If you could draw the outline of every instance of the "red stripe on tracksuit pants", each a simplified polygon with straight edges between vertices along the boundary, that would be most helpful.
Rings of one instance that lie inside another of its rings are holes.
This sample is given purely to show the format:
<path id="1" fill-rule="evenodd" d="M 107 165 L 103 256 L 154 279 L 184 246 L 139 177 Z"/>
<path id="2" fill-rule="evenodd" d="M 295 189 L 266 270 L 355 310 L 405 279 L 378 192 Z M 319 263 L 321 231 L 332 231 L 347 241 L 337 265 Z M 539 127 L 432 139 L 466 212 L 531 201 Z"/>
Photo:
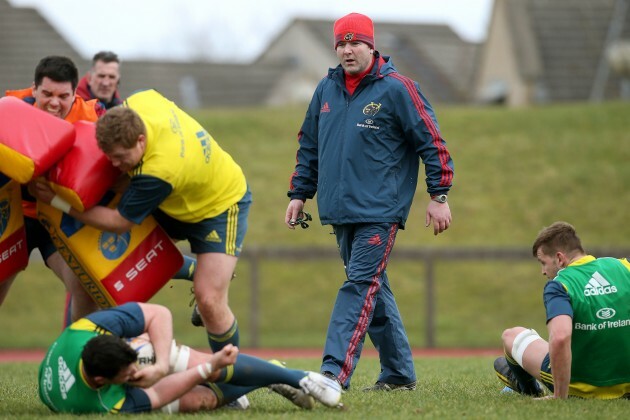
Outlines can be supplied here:
<path id="1" fill-rule="evenodd" d="M 346 356 L 340 372 L 338 378 L 341 383 L 344 384 L 353 370 L 353 361 L 357 351 L 365 336 L 374 307 L 376 296 L 380 289 L 380 279 L 387 265 L 388 259 L 394 244 L 396 235 L 398 228 L 398 224 L 392 224 L 389 233 L 385 250 L 377 271 L 373 277 L 362 307 L 359 319 L 347 349 Z"/>

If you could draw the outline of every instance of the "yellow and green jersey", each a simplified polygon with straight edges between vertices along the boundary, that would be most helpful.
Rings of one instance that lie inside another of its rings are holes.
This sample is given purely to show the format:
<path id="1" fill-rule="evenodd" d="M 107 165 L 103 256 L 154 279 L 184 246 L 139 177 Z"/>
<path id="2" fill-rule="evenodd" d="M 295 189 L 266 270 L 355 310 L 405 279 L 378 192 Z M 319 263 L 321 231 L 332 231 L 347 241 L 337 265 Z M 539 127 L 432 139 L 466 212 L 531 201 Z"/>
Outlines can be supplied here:
<path id="1" fill-rule="evenodd" d="M 89 340 L 101 334 L 112 334 L 124 337 L 134 337 L 144 332 L 144 318 L 141 310 L 137 303 L 128 303 L 117 307 L 95 312 L 77 321 L 66 328 L 48 350 L 40 366 L 38 378 L 40 400 L 54 412 L 79 413 L 118 413 L 125 403 L 132 387 L 125 385 L 106 385 L 99 388 L 92 388 L 88 383 L 83 371 L 81 356 L 84 347 Z M 133 409 L 133 398 L 131 404 L 127 403 L 127 408 Z"/>
<path id="2" fill-rule="evenodd" d="M 559 272 L 554 281 L 561 284 L 569 297 L 572 310 L 573 328 L 571 343 L 572 356 L 571 379 L 571 394 L 581 396 L 594 396 L 603 398 L 622 395 L 630 390 L 630 311 L 630 264 L 626 259 L 606 258 L 595 258 L 591 256 L 585 256 Z"/>

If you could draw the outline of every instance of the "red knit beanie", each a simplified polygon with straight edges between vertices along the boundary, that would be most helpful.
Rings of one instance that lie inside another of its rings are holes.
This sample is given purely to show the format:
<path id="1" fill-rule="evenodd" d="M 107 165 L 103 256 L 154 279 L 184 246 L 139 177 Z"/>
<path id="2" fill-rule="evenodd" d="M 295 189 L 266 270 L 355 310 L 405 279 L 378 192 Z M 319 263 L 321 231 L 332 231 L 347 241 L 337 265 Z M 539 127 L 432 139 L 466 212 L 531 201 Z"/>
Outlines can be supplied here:
<path id="1" fill-rule="evenodd" d="M 340 42 L 347 42 L 360 41 L 365 43 L 372 49 L 374 49 L 374 29 L 372 20 L 367 16 L 357 13 L 351 13 L 338 19 L 334 24 L 334 48 L 336 49 Z"/>

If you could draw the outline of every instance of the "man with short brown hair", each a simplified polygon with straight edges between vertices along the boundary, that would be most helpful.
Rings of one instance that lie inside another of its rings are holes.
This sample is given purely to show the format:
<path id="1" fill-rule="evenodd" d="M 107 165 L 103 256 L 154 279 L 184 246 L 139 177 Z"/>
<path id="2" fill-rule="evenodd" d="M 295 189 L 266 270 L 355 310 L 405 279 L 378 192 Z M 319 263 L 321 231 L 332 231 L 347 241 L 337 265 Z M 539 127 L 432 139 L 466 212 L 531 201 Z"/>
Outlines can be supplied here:
<path id="1" fill-rule="evenodd" d="M 98 99 L 107 110 L 122 103 L 118 89 L 120 82 L 120 59 L 116 54 L 110 51 L 100 51 L 93 56 L 91 69 L 88 72 L 79 82 L 77 89 L 77 94 L 86 100 L 94 99 Z"/>
<path id="2" fill-rule="evenodd" d="M 542 266 L 542 274 L 549 279 L 543 293 L 549 336 L 549 342 L 542 339 L 535 330 L 522 327 L 515 327 L 505 330 L 502 335 L 505 356 L 495 360 L 494 367 L 498 377 L 509 389 L 526 395 L 540 396 L 544 393 L 537 381 L 541 382 L 554 394 L 547 398 L 565 398 L 572 396 L 587 398 L 610 399 L 630 396 L 630 305 L 630 262 L 625 258 L 619 259 L 607 257 L 597 258 L 586 254 L 573 226 L 565 222 L 556 222 L 540 231 L 531 250 Z"/>
<path id="3" fill-rule="evenodd" d="M 67 210 L 68 214 L 77 220 L 101 230 L 117 233 L 126 232 L 151 214 L 172 239 L 187 239 L 197 259 L 193 280 L 195 296 L 211 348 L 215 351 L 230 343 L 238 346 L 239 338 L 238 322 L 228 303 L 228 292 L 247 229 L 247 219 L 252 198 L 245 176 L 241 168 L 234 160 L 197 121 L 155 90 L 138 91 L 126 99 L 122 106 L 110 109 L 96 124 L 96 135 L 99 146 L 115 167 L 130 175 L 130 182 L 115 209 L 97 205 L 83 212 L 72 209 Z M 38 199 L 50 204 L 55 194 L 46 184 L 40 184 Z"/>
<path id="4" fill-rule="evenodd" d="M 16 97 L 54 116 L 71 123 L 79 121 L 86 121 L 95 122 L 106 110 L 95 100 L 87 101 L 76 95 L 78 79 L 78 71 L 74 63 L 70 58 L 62 56 L 48 56 L 41 59 L 35 69 L 32 87 L 19 90 L 7 90 L 5 95 Z M 64 283 L 68 291 L 72 296 L 72 316 L 75 320 L 97 309 L 97 305 L 84 289 L 79 280 L 68 266 L 54 246 L 49 234 L 37 219 L 36 205 L 35 200 L 25 186 L 22 190 L 24 216 L 27 239 L 27 244 L 29 256 L 33 249 L 38 248 L 46 264 Z M 16 275 L 0 283 L 0 306 L 4 300 Z"/>

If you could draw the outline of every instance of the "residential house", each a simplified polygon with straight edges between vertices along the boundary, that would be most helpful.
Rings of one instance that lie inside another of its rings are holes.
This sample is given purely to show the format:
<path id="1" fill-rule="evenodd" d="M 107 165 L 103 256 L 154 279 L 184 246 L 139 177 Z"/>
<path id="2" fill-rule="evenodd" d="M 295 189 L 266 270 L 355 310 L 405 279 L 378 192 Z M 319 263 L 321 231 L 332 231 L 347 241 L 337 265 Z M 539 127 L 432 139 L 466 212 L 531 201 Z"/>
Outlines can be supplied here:
<path id="1" fill-rule="evenodd" d="M 608 54 L 610 48 L 623 39 L 630 39 L 630 16 L 628 0 L 495 0 L 487 38 L 480 55 L 476 87 L 476 100 L 485 103 L 503 103 L 514 106 L 553 102 L 618 99 L 622 96 L 623 78 L 611 69 Z"/>

